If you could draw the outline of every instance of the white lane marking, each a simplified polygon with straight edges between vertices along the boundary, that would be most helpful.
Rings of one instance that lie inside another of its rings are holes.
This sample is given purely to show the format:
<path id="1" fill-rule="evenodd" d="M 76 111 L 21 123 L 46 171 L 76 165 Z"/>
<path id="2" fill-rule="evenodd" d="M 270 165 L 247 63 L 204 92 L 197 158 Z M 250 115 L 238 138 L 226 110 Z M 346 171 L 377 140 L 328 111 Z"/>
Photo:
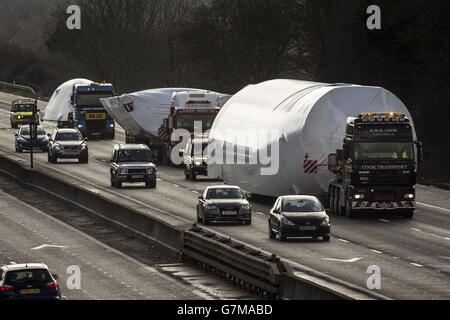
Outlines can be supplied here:
<path id="1" fill-rule="evenodd" d="M 31 249 L 32 250 L 39 250 L 47 248 L 61 248 L 59 249 L 65 248 L 69 248 L 66 246 L 52 245 L 44 244 L 39 246 L 38 246 Z"/>
<path id="2" fill-rule="evenodd" d="M 343 239 L 337 239 L 340 241 L 346 243 L 351 243 L 347 240 Z"/>
<path id="3" fill-rule="evenodd" d="M 261 212 L 256 212 L 260 215 L 263 215 L 264 217 L 265 214 Z"/>
<path id="4" fill-rule="evenodd" d="M 383 254 L 383 252 L 373 249 L 370 250 L 373 252 L 379 254 Z"/>
<path id="5" fill-rule="evenodd" d="M 385 219 L 379 219 L 379 221 L 387 223 L 390 223 L 390 221 Z"/>
<path id="6" fill-rule="evenodd" d="M 176 184 L 173 184 L 174 187 L 179 188 L 180 188 L 180 186 Z"/>
<path id="7" fill-rule="evenodd" d="M 418 205 L 423 206 L 434 209 L 436 209 L 448 212 L 449 213 L 450 213 L 450 209 L 444 208 L 441 207 L 428 204 L 419 202 L 417 202 Z"/>
<path id="8" fill-rule="evenodd" d="M 450 241 L 450 237 L 441 236 L 431 233 L 425 232 L 420 229 L 414 228 L 410 228 L 411 230 L 422 233 L 425 235 L 426 235 L 439 239 L 443 240 Z"/>
<path id="9" fill-rule="evenodd" d="M 363 259 L 364 258 L 354 258 L 346 260 L 344 259 L 327 258 L 323 258 L 323 260 L 339 262 L 348 263 L 353 263 Z"/>
<path id="10" fill-rule="evenodd" d="M 200 194 L 200 192 L 196 191 L 192 191 L 192 193 L 196 194 Z"/>
<path id="11" fill-rule="evenodd" d="M 418 267 L 425 267 L 423 265 L 416 263 L 411 263 L 411 265 Z"/>
<path id="12" fill-rule="evenodd" d="M 163 181 L 159 178 L 157 178 L 157 181 Z"/>

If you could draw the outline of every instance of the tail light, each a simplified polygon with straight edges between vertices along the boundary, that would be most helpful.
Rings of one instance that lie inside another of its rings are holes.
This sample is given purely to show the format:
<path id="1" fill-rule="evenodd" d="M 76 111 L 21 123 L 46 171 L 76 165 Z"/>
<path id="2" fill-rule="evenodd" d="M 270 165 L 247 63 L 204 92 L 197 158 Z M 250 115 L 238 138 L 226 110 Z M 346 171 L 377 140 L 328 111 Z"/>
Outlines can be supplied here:
<path id="1" fill-rule="evenodd" d="M 14 287 L 6 285 L 2 286 L 0 286 L 0 292 L 6 292 L 13 291 L 14 289 Z"/>
<path id="2" fill-rule="evenodd" d="M 45 288 L 50 289 L 55 289 L 55 290 L 59 289 L 59 286 L 57 282 L 55 281 L 56 282 L 51 282 L 45 285 Z"/>

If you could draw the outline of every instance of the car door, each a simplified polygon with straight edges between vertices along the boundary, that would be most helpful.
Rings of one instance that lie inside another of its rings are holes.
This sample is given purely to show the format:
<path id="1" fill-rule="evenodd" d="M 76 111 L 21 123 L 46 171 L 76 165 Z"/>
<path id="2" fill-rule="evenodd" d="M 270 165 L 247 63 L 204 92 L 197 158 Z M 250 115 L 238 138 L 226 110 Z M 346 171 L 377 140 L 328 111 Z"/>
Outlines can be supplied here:
<path id="1" fill-rule="evenodd" d="M 270 219 L 269 223 L 270 223 L 272 229 L 278 230 L 280 221 L 279 214 L 276 214 L 275 212 L 278 208 L 278 211 L 281 207 L 281 198 L 282 197 L 278 198 L 270 212 Z"/>
<path id="2" fill-rule="evenodd" d="M 203 198 L 204 199 L 199 199 L 198 204 L 198 209 L 200 217 L 204 218 L 204 209 L 206 201 L 207 191 L 209 190 L 205 190 L 202 196 Z"/>

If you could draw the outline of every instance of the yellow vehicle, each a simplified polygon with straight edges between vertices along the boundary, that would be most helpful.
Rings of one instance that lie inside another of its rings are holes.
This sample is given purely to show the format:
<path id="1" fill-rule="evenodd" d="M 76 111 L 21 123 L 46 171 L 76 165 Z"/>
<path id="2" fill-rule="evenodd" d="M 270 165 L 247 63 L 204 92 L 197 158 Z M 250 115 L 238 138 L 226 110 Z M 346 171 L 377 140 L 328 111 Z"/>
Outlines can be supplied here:
<path id="1" fill-rule="evenodd" d="M 17 99 L 12 102 L 10 116 L 11 128 L 15 129 L 22 125 L 30 124 L 33 116 L 33 109 L 36 108 L 37 110 L 37 104 L 35 100 L 29 99 Z"/>

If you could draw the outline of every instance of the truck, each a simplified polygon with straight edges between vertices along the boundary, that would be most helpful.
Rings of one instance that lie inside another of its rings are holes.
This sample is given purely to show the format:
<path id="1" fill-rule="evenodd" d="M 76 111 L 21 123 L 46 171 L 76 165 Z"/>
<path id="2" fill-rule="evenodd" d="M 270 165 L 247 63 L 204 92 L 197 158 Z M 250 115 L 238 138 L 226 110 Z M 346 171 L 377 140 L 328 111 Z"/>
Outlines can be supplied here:
<path id="1" fill-rule="evenodd" d="M 172 133 L 176 130 L 182 129 L 188 131 L 191 138 L 203 134 L 211 129 L 215 119 L 220 111 L 220 103 L 218 94 L 206 91 L 202 92 L 192 92 L 187 91 L 183 92 L 175 92 L 172 98 L 172 104 L 169 116 L 163 120 L 162 124 L 158 131 L 159 143 L 159 147 L 162 156 L 161 160 L 164 165 L 173 165 L 172 156 L 174 148 L 178 146 L 181 152 L 180 157 L 183 153 L 183 146 L 178 145 L 183 141 L 172 141 Z"/>
<path id="2" fill-rule="evenodd" d="M 100 102 L 100 99 L 114 96 L 114 88 L 112 84 L 106 83 L 97 83 L 93 82 L 90 84 L 74 84 L 71 98 L 71 102 L 74 111 L 72 115 L 70 115 L 68 120 L 69 126 L 76 128 L 82 133 L 83 137 L 90 137 L 88 136 L 101 137 L 113 140 L 115 137 L 115 122 L 105 109 Z M 63 125 L 64 127 L 64 123 L 59 123 Z"/>
<path id="3" fill-rule="evenodd" d="M 352 218 L 359 216 L 363 213 L 386 212 L 412 219 L 415 209 L 415 188 L 418 164 L 422 161 L 422 144 L 415 141 L 414 132 L 411 120 L 401 112 L 379 113 L 367 112 L 354 117 L 349 117 L 346 124 L 346 131 L 343 148 L 329 155 L 328 168 L 335 175 L 335 179 L 329 186 L 328 196 L 330 209 L 332 213 Z"/>
<path id="4" fill-rule="evenodd" d="M 32 122 L 33 118 L 33 110 L 37 108 L 37 101 L 32 99 L 14 99 L 11 105 L 10 120 L 11 128 L 16 129 L 22 125 L 28 125 Z M 39 119 L 36 119 L 36 124 L 39 125 Z"/>

